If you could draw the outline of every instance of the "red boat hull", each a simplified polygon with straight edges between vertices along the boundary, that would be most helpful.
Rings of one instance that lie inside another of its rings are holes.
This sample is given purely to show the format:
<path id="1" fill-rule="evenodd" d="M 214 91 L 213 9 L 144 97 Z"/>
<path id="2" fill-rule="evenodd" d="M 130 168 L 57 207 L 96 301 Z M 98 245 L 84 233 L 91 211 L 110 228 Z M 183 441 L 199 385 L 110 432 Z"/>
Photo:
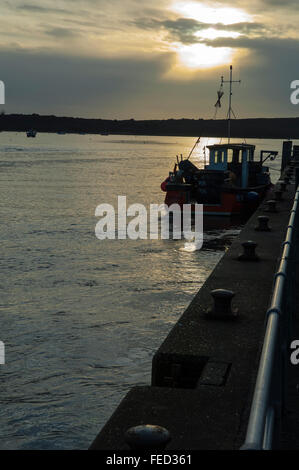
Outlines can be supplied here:
<path id="1" fill-rule="evenodd" d="M 258 190 L 255 188 L 251 190 L 257 192 L 258 198 L 252 201 L 246 200 L 245 196 L 246 192 L 239 192 L 235 190 L 230 191 L 228 190 L 221 192 L 220 203 L 216 204 L 203 204 L 203 215 L 217 215 L 224 216 L 241 215 L 245 213 L 253 211 L 257 208 L 261 201 L 265 196 L 270 187 L 263 187 Z M 189 201 L 189 194 L 185 191 L 167 191 L 165 199 L 165 204 L 168 206 L 175 203 L 180 205 L 181 207 L 185 204 L 191 203 L 191 208 L 193 205 L 193 212 L 194 210 L 195 201 Z M 201 204 L 199 200 L 197 204 Z"/>

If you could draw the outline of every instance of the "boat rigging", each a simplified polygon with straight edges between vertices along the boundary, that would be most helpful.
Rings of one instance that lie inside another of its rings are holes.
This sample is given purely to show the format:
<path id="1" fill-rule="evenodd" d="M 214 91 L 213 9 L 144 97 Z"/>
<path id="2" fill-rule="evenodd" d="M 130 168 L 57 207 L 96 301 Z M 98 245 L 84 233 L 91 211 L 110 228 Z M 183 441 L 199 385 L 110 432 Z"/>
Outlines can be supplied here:
<path id="1" fill-rule="evenodd" d="M 170 207 L 174 202 L 182 206 L 186 204 L 203 204 L 203 215 L 221 215 L 230 216 L 243 214 L 254 211 L 261 201 L 272 186 L 269 169 L 264 163 L 269 157 L 273 160 L 278 152 L 262 150 L 258 161 L 254 160 L 255 145 L 243 143 L 231 143 L 231 116 L 235 116 L 232 107 L 232 84 L 241 82 L 232 78 L 232 66 L 230 66 L 230 81 L 225 81 L 222 76 L 220 87 L 217 93 L 216 111 L 221 105 L 221 99 L 223 95 L 223 83 L 230 83 L 228 116 L 228 142 L 205 146 L 209 151 L 209 158 L 207 163 L 205 158 L 204 169 L 197 168 L 190 160 L 193 151 L 200 139 L 199 137 L 186 159 L 178 158 L 173 170 L 161 185 L 161 189 L 166 192 L 165 204 Z M 268 157 L 263 158 L 266 152 Z"/>

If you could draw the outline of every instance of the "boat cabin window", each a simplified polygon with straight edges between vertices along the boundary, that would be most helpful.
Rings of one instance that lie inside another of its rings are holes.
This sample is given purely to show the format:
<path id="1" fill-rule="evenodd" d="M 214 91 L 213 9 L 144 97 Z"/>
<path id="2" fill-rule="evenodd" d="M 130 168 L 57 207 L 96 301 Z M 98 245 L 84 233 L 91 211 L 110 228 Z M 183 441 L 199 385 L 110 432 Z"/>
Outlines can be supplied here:
<path id="1" fill-rule="evenodd" d="M 239 149 L 234 149 L 233 151 L 233 155 L 232 162 L 235 164 L 240 163 L 240 153 Z"/>
<path id="2" fill-rule="evenodd" d="M 240 163 L 239 157 L 240 151 L 239 153 L 239 149 L 228 149 L 227 152 L 227 162 L 229 163 L 236 164 Z"/>
<path id="3" fill-rule="evenodd" d="M 250 162 L 254 160 L 254 150 L 250 148 L 244 148 L 242 152 L 242 161 L 246 162 Z"/>
<path id="4" fill-rule="evenodd" d="M 228 149 L 227 152 L 227 163 L 235 163 L 233 164 L 239 163 L 239 150 L 235 149 Z"/>
<path id="5" fill-rule="evenodd" d="M 215 152 L 215 163 L 223 163 L 223 151 L 219 150 Z"/>

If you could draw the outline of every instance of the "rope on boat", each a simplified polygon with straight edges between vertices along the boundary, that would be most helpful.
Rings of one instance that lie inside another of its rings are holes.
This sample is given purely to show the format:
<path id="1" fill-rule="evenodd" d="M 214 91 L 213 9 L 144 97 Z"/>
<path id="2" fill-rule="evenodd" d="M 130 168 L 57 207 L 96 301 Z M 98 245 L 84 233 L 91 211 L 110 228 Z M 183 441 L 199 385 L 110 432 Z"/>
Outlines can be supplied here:
<path id="1" fill-rule="evenodd" d="M 200 141 L 200 137 L 199 136 L 195 143 L 190 152 L 187 158 L 188 161 L 191 156 L 195 148 L 199 142 Z"/>

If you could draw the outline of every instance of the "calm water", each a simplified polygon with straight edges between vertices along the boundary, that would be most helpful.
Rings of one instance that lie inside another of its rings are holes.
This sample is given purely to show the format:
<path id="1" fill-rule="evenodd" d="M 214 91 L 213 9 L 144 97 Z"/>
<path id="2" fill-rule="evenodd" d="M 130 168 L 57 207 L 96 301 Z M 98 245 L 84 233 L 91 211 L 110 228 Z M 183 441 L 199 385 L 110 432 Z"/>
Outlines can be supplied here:
<path id="1" fill-rule="evenodd" d="M 131 386 L 150 384 L 151 361 L 154 353 L 223 254 L 223 250 L 209 247 L 191 253 L 184 250 L 184 240 L 98 240 L 93 233 L 97 220 L 94 214 L 97 205 L 104 202 L 116 206 L 118 195 L 126 195 L 128 204 L 138 202 L 146 205 L 163 202 L 164 195 L 160 190 L 160 185 L 174 165 L 176 153 L 186 156 L 196 139 L 190 138 L 37 134 L 36 139 L 29 139 L 23 134 L 2 132 L 0 136 L 1 222 L 1 337 L 6 349 L 6 364 L 0 366 L 1 379 L 0 390 L 0 449 L 62 449 L 87 448 Z M 237 226 L 224 230 L 206 230 L 205 240 L 234 236 L 239 231 Z M 258 147 L 281 151 L 281 141 L 255 141 Z M 192 160 L 199 165 L 203 164 L 203 147 L 207 140 L 202 138 L 202 143 L 197 149 Z M 271 167 L 279 169 L 280 161 L 270 162 Z M 279 172 L 273 169 L 273 181 L 278 180 Z M 209 145 L 219 140 L 208 139 Z"/>

